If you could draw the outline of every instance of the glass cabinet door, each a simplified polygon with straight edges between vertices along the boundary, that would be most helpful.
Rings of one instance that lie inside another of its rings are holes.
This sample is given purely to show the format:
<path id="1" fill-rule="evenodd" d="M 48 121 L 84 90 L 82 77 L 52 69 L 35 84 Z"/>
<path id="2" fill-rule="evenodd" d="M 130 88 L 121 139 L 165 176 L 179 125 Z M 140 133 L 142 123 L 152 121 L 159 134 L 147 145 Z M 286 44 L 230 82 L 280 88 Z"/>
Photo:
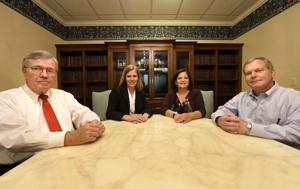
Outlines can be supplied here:
<path id="1" fill-rule="evenodd" d="M 135 50 L 134 53 L 134 59 L 135 63 L 139 68 L 140 74 L 141 72 L 141 78 L 143 82 L 144 87 L 144 91 L 147 97 L 149 97 L 150 92 L 149 88 L 150 84 L 150 77 L 149 64 L 150 50 Z"/>
<path id="2" fill-rule="evenodd" d="M 113 86 L 118 86 L 122 73 L 124 67 L 126 66 L 127 62 L 127 52 L 112 52 L 113 66 Z"/>
<path id="3" fill-rule="evenodd" d="M 169 63 L 168 56 L 168 51 L 166 50 L 154 50 L 153 53 L 153 68 L 154 72 L 153 85 L 155 97 L 165 97 L 168 91 L 168 61 Z"/>
<path id="4" fill-rule="evenodd" d="M 161 105 L 163 99 L 166 95 L 168 93 L 170 76 L 171 72 L 170 66 L 171 62 L 170 60 L 171 52 L 171 47 L 135 47 L 131 49 L 131 56 L 133 57 L 132 61 L 138 66 L 141 73 L 141 78 L 143 82 L 144 86 L 144 91 L 147 97 L 150 99 L 151 103 L 156 103 L 155 106 Z"/>
<path id="5" fill-rule="evenodd" d="M 127 46 L 126 45 L 126 44 L 117 44 L 115 45 L 109 44 L 108 49 L 108 88 L 111 89 L 118 86 L 120 81 L 120 80 L 124 67 L 128 64 L 129 60 L 129 51 Z"/>
<path id="6" fill-rule="evenodd" d="M 189 55 L 190 55 L 189 51 L 177 51 L 176 54 L 176 70 L 183 68 L 185 68 L 189 69 L 189 63 L 190 59 Z"/>

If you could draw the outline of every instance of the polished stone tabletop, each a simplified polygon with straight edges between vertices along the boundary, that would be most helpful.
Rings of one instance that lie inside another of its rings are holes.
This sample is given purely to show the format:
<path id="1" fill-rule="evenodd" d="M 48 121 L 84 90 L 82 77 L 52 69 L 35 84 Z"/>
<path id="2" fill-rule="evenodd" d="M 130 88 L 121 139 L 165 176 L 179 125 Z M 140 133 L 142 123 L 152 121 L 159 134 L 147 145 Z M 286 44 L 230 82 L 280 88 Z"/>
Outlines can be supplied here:
<path id="1" fill-rule="evenodd" d="M 186 124 L 175 123 L 172 119 L 159 115 L 155 115 L 145 123 L 139 124 L 132 124 L 127 122 L 105 121 L 106 131 L 103 137 L 94 143 L 80 146 L 67 147 L 45 150 L 37 154 L 0 178 L 0 189 L 22 188 L 39 189 L 51 188 L 108 189 L 154 189 L 158 188 L 167 189 L 260 189 L 274 188 L 287 189 L 295 189 L 300 188 L 300 151 L 275 141 L 253 137 L 229 134 L 216 127 L 210 119 L 199 119 Z"/>

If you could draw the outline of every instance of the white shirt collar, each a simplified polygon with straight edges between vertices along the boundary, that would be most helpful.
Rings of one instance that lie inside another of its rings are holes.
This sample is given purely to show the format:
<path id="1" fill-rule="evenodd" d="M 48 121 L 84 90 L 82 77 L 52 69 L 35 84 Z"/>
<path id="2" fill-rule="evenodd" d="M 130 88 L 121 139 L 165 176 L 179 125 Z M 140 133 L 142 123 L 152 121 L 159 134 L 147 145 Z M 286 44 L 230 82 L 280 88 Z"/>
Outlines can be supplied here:
<path id="1" fill-rule="evenodd" d="M 128 88 L 127 87 L 129 99 L 130 113 L 130 114 L 134 114 L 135 112 L 135 104 L 136 92 L 135 90 L 132 96 L 131 95 L 131 94 Z"/>
<path id="2" fill-rule="evenodd" d="M 25 92 L 34 102 L 38 102 L 39 98 L 39 94 L 38 94 L 34 92 L 29 88 L 27 84 L 24 84 L 22 87 Z M 45 96 L 46 94 L 50 99 L 51 97 L 51 89 L 50 89 L 46 92 Z"/>

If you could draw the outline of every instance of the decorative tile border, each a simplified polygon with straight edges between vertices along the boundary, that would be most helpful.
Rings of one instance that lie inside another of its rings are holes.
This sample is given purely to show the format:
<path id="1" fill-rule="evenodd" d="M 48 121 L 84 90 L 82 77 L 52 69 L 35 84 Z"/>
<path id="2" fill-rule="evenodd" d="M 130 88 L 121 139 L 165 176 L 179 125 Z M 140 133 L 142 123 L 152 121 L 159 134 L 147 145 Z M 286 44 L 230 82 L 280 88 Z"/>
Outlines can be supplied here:
<path id="1" fill-rule="evenodd" d="M 154 39 L 195 40 L 231 40 L 238 37 L 259 25 L 292 6 L 300 2 L 300 0 L 270 0 L 268 1 L 241 21 L 232 27 L 228 26 L 75 26 L 65 27 L 30 0 L 1 0 L 1 2 L 48 30 L 64 40 L 111 40 Z"/>
<path id="2" fill-rule="evenodd" d="M 4 4 L 18 12 L 44 28 L 54 34 L 63 39 L 67 39 L 64 37 L 67 36 L 68 30 L 69 29 L 61 24 L 51 16 L 39 7 L 30 0 L 0 0 L 0 2 L 4 3 Z"/>
<path id="3" fill-rule="evenodd" d="M 89 27 L 84 26 L 80 27 L 69 27 L 69 35 L 65 37 L 68 40 L 74 40 L 83 39 L 81 40 L 103 39 L 110 40 L 117 39 L 121 40 L 122 39 L 132 40 L 141 39 L 179 39 L 183 40 L 210 39 L 225 39 L 229 37 L 230 31 L 230 27 L 214 26 L 159 26 L 101 26 Z"/>
<path id="4" fill-rule="evenodd" d="M 232 29 L 230 33 L 231 34 L 230 38 L 234 39 L 251 30 L 252 29 L 268 20 L 287 9 L 300 2 L 300 0 L 269 0 L 260 7 L 245 18 L 238 23 L 232 27 Z"/>

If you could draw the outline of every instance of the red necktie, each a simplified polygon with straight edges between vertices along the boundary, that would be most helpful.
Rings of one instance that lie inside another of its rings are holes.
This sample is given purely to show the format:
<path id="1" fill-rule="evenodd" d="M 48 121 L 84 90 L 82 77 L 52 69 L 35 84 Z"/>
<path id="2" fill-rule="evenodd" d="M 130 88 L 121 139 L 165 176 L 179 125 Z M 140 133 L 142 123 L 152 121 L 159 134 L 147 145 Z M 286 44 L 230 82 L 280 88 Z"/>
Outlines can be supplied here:
<path id="1" fill-rule="evenodd" d="M 45 118 L 47 122 L 49 130 L 52 132 L 58 131 L 62 131 L 62 130 L 59 123 L 51 106 L 51 105 L 47 99 L 49 97 L 46 95 L 40 95 L 39 98 L 41 98 L 43 103 L 42 104 L 44 115 Z"/>

